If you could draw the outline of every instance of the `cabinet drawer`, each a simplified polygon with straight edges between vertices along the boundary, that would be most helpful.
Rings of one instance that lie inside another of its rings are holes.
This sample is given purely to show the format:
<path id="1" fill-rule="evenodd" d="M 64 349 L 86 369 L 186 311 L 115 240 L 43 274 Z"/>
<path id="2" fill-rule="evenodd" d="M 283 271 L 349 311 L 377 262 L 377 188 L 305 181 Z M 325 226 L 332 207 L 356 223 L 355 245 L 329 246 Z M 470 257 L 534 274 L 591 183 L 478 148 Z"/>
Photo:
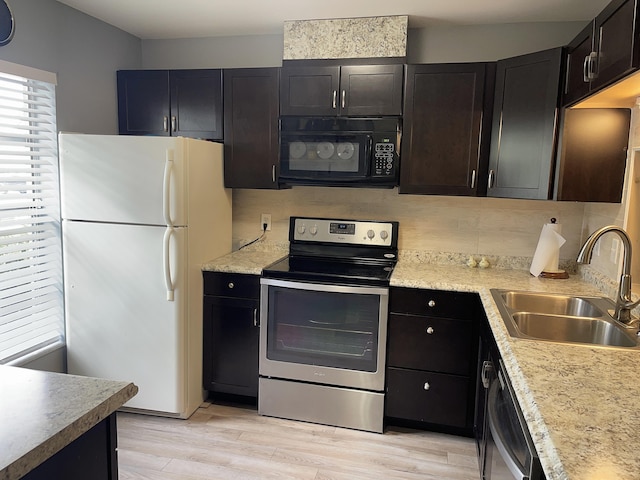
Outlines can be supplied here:
<path id="1" fill-rule="evenodd" d="M 387 368 L 387 385 L 385 415 L 390 417 L 456 427 L 467 427 L 469 378 L 465 377 L 428 372 L 393 368 Z"/>
<path id="2" fill-rule="evenodd" d="M 215 272 L 203 271 L 204 287 L 204 294 L 209 295 L 255 299 L 260 299 L 260 277 L 257 275 L 247 274 Z"/>
<path id="3" fill-rule="evenodd" d="M 453 318 L 474 318 L 477 314 L 481 306 L 479 295 L 474 293 L 445 291 L 421 289 L 401 288 L 396 287 L 390 289 L 390 312 Z"/>
<path id="4" fill-rule="evenodd" d="M 391 366 L 464 375 L 469 375 L 472 361 L 474 345 L 474 330 L 472 321 L 408 315 L 391 314 L 389 318 L 387 364 Z"/>

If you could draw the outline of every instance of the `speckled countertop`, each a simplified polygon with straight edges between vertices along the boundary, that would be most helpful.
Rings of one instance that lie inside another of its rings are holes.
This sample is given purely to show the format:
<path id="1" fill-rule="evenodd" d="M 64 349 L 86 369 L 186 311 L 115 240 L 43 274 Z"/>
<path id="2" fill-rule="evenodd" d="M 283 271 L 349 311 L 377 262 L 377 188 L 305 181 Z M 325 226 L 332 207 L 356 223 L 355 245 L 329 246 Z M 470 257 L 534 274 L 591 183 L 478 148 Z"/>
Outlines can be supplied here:
<path id="1" fill-rule="evenodd" d="M 401 260 L 395 268 L 391 282 L 392 286 L 475 292 L 479 293 L 490 324 L 543 466 L 548 480 L 636 480 L 640 478 L 640 412 L 638 408 L 640 396 L 640 383 L 637 378 L 640 367 L 640 351 L 632 351 L 552 343 L 513 338 L 509 335 L 490 292 L 492 288 L 589 295 L 603 295 L 592 284 L 582 281 L 575 275 L 565 280 L 542 279 L 531 276 L 527 270 L 481 269 L 457 265 L 437 265 Z"/>
<path id="2" fill-rule="evenodd" d="M 280 245 L 269 248 L 250 248 L 239 250 L 210 261 L 202 266 L 202 270 L 205 271 L 252 274 L 261 275 L 263 268 L 275 262 L 284 257 L 288 254 L 288 246 Z"/>
<path id="3" fill-rule="evenodd" d="M 131 383 L 53 373 L 0 365 L 0 480 L 11 480 L 20 478 L 39 465 L 114 412 L 137 393 L 137 387 Z"/>
<path id="4" fill-rule="evenodd" d="M 636 377 L 640 367 L 640 350 L 632 351 L 534 341 L 509 336 L 490 292 L 493 288 L 587 295 L 603 295 L 597 280 L 584 281 L 576 274 L 565 280 L 542 279 L 531 276 L 528 271 L 528 259 L 509 265 L 501 259 L 490 259 L 491 268 L 483 269 L 465 267 L 463 257 L 438 258 L 413 253 L 402 255 L 391 278 L 391 286 L 457 291 L 477 292 L 480 296 L 507 370 L 540 457 L 546 475 L 549 480 L 640 480 L 640 383 Z M 259 274 L 262 268 L 286 254 L 286 249 L 275 251 L 242 251 L 233 253 L 204 266 L 209 270 Z M 510 268 L 493 268 L 497 265 Z"/>

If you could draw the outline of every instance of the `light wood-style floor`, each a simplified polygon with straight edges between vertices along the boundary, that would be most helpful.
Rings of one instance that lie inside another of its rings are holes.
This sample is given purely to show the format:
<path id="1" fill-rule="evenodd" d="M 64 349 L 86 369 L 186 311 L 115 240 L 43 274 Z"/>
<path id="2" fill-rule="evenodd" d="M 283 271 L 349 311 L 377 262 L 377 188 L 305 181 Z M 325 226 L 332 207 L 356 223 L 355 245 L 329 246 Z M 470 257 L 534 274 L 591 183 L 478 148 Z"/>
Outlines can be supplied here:
<path id="1" fill-rule="evenodd" d="M 472 439 L 416 430 L 388 427 L 384 434 L 379 434 L 260 416 L 252 409 L 205 403 L 189 420 L 170 419 L 129 413 L 118 413 L 118 450 L 120 479 L 196 480 L 225 479 L 365 480 L 390 479 L 479 480 L 474 441 Z"/>

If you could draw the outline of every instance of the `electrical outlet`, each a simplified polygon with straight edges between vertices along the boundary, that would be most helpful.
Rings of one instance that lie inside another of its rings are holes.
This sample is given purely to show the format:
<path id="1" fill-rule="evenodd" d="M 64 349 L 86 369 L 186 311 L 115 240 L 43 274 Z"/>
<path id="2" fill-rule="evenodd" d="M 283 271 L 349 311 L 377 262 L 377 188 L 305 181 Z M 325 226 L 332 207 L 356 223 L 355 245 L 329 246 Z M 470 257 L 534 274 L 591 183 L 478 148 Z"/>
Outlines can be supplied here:
<path id="1" fill-rule="evenodd" d="M 266 224 L 266 231 L 271 231 L 271 214 L 268 214 L 265 213 L 261 214 L 261 222 L 260 227 L 261 231 L 263 229 L 265 224 Z"/>

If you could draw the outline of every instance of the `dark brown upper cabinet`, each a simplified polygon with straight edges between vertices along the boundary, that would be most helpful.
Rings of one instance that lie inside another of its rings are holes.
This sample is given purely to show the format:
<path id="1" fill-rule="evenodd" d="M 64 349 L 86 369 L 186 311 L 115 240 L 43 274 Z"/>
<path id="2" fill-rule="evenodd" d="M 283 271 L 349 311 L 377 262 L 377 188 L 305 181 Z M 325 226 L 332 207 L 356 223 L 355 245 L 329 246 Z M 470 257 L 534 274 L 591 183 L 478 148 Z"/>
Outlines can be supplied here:
<path id="1" fill-rule="evenodd" d="M 222 71 L 218 68 L 204 70 L 123 70 L 117 72 L 119 133 L 125 135 L 181 136 L 214 140 L 223 140 L 222 83 Z"/>
<path id="2" fill-rule="evenodd" d="M 576 108 L 565 110 L 564 114 L 560 161 L 558 167 L 557 200 L 589 202 L 621 202 L 622 196 L 626 163 L 631 115 L 630 109 L 621 108 L 587 109 Z"/>
<path id="3" fill-rule="evenodd" d="M 472 196 L 485 194 L 495 70 L 495 64 L 477 63 L 407 65 L 404 107 L 404 122 L 399 193 L 420 194 L 465 195 Z"/>
<path id="4" fill-rule="evenodd" d="M 603 10 L 567 47 L 567 72 L 564 90 L 563 105 L 570 105 L 612 83 L 637 69 L 639 65 L 640 55 L 639 41 L 640 37 L 640 2 L 636 0 L 613 0 Z"/>
<path id="5" fill-rule="evenodd" d="M 224 143 L 225 187 L 233 188 L 278 189 L 277 172 L 279 165 L 278 127 L 278 80 L 279 68 L 249 68 L 245 69 L 224 69 L 224 126 L 225 134 Z"/>
<path id="6" fill-rule="evenodd" d="M 487 195 L 497 197 L 532 199 L 549 199 L 553 182 L 553 170 L 556 147 L 556 137 L 561 67 L 563 52 L 561 47 L 503 60 L 497 62 L 496 81 Z"/>
<path id="7" fill-rule="evenodd" d="M 282 67 L 280 87 L 280 115 L 315 116 L 400 116 L 402 111 L 403 64 L 389 64 L 387 65 L 358 65 L 288 66 Z"/>

